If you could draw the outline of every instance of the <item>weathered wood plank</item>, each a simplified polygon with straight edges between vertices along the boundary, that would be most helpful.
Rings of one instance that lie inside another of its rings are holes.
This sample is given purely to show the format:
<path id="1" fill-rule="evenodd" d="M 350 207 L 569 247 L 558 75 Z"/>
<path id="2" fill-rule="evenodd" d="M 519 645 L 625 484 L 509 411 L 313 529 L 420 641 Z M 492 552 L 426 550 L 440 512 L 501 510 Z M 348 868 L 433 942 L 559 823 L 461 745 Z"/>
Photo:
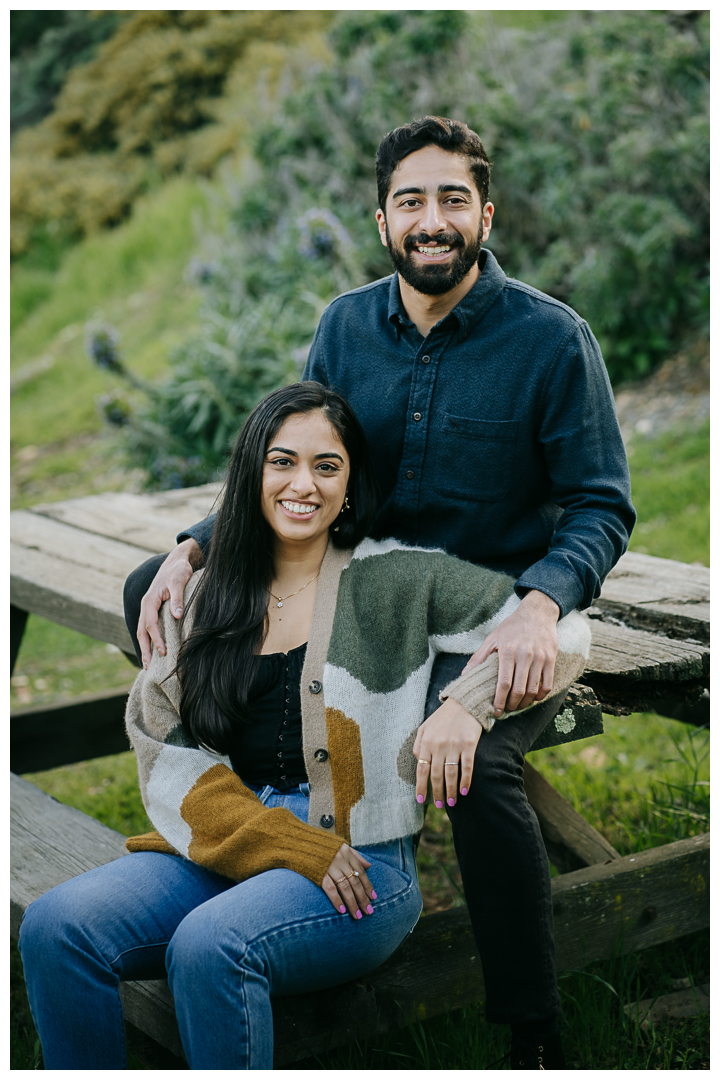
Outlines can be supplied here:
<path id="1" fill-rule="evenodd" d="M 592 687 L 605 711 L 620 714 L 652 710 L 656 701 L 672 699 L 692 703 L 700 699 L 705 688 L 709 685 L 710 665 L 709 647 L 698 642 L 667 637 L 615 623 L 591 619 L 593 638 L 588 665 L 580 681 Z"/>
<path id="2" fill-rule="evenodd" d="M 23 779 L 11 774 L 11 934 L 17 938 L 22 914 L 30 903 L 49 889 L 85 871 L 125 855 L 124 837 L 78 810 L 62 804 Z"/>
<path id="3" fill-rule="evenodd" d="M 10 767 L 14 773 L 36 772 L 72 763 L 123 752 L 129 749 L 124 720 L 128 691 L 114 690 L 99 694 L 88 695 L 51 706 L 40 705 L 16 711 L 11 714 Z M 128 673 L 132 679 L 132 670 L 128 665 Z"/>
<path id="4" fill-rule="evenodd" d="M 604 733 L 602 709 L 594 691 L 589 687 L 576 683 L 570 686 L 564 703 L 554 720 L 541 732 L 531 748 L 531 752 Z"/>
<path id="5" fill-rule="evenodd" d="M 120 539 L 141 547 L 146 551 L 146 555 L 168 551 L 174 546 L 177 533 L 204 518 L 211 511 L 221 485 L 214 484 L 191 489 L 140 495 L 128 493 L 106 493 L 50 504 L 42 504 L 33 508 L 33 513 L 100 536 Z"/>
<path id="6" fill-rule="evenodd" d="M 484 999 L 482 974 L 466 907 L 423 918 L 404 946 L 387 962 L 364 979 L 317 994 L 274 1000 L 277 1067 L 338 1045 L 359 1034 L 370 1035 Z M 625 952 L 638 951 L 709 925 L 709 834 L 559 876 L 552 883 L 558 970 L 575 969 L 594 959 L 608 959 L 620 948 Z M 18 778 L 13 778 L 12 833 L 14 840 L 11 880 L 11 930 L 16 935 L 22 911 L 37 895 L 74 874 L 124 854 L 123 838 L 80 812 L 61 805 Z M 179 1042 L 170 995 L 165 983 L 126 984 L 122 992 L 133 1023 L 179 1056 Z"/>
<path id="7" fill-rule="evenodd" d="M 594 604 L 600 610 L 621 620 L 630 626 L 652 630 L 671 637 L 694 638 L 705 643 L 709 643 L 709 593 L 710 573 L 708 568 L 628 551 L 621 559 L 604 582 L 601 596 Z"/>
<path id="8" fill-rule="evenodd" d="M 12 570 L 11 581 L 11 602 L 18 607 L 100 640 L 114 644 L 124 652 L 132 653 L 133 645 L 124 620 L 122 604 L 122 582 L 89 567 L 83 568 L 59 558 L 13 545 L 11 549 Z"/>
<path id="9" fill-rule="evenodd" d="M 585 820 L 559 792 L 526 760 L 524 767 L 524 784 L 527 797 L 537 816 L 548 856 L 561 874 L 620 858 L 620 853 L 592 826 Z"/>

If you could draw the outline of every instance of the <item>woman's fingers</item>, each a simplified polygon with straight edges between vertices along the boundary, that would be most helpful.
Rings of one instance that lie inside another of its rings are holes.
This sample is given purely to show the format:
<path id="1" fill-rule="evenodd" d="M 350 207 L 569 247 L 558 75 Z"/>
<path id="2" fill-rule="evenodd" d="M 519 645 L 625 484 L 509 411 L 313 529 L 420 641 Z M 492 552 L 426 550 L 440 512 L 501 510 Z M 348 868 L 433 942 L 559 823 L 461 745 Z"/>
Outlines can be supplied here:
<path id="1" fill-rule="evenodd" d="M 430 774 L 430 760 L 422 757 L 422 754 L 418 759 L 416 774 L 416 796 L 418 803 L 425 803 L 427 796 L 427 791 L 428 781 Z"/>
<path id="2" fill-rule="evenodd" d="M 458 780 L 460 773 L 460 762 L 458 757 L 451 760 L 446 759 L 444 766 L 444 774 L 447 805 L 451 807 L 455 805 L 458 795 Z"/>
<path id="3" fill-rule="evenodd" d="M 362 855 L 344 843 L 333 860 L 323 881 L 323 888 L 337 910 L 342 914 L 348 912 L 353 918 L 358 919 L 373 913 L 372 903 L 377 897 L 366 871 L 370 864 Z"/>
<path id="4" fill-rule="evenodd" d="M 459 784 L 461 796 L 465 796 L 469 792 L 472 777 L 475 753 L 475 746 L 470 752 L 463 752 L 461 759 L 460 784 Z"/>

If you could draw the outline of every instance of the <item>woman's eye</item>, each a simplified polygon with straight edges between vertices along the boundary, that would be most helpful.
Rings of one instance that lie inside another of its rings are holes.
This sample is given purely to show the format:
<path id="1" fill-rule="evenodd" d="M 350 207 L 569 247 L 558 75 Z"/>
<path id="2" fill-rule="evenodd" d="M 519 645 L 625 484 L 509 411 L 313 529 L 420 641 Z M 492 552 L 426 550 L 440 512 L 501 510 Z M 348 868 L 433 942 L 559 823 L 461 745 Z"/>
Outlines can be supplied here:
<path id="1" fill-rule="evenodd" d="M 324 472 L 329 473 L 334 473 L 338 471 L 336 466 L 329 463 L 321 463 L 318 467 L 318 469 Z"/>
<path id="2" fill-rule="evenodd" d="M 269 463 L 275 465 L 287 466 L 294 464 L 292 460 L 285 458 L 280 459 L 269 459 Z"/>

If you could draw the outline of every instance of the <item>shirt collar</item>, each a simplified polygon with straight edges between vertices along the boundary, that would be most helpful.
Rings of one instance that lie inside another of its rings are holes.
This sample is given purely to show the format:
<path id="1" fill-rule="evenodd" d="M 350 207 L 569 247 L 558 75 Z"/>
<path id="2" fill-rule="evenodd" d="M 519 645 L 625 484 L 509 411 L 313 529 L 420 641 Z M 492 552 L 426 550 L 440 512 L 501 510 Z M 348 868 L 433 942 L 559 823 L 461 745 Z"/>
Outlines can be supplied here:
<path id="1" fill-rule="evenodd" d="M 452 319 L 457 321 L 465 337 L 472 328 L 482 317 L 503 290 L 507 278 L 490 249 L 484 248 L 480 255 L 481 272 L 475 284 L 469 292 L 438 325 Z M 398 272 L 391 277 L 388 304 L 388 319 L 395 326 L 399 337 L 402 327 L 410 327 L 414 325 L 408 318 L 403 305 L 400 290 Z"/>

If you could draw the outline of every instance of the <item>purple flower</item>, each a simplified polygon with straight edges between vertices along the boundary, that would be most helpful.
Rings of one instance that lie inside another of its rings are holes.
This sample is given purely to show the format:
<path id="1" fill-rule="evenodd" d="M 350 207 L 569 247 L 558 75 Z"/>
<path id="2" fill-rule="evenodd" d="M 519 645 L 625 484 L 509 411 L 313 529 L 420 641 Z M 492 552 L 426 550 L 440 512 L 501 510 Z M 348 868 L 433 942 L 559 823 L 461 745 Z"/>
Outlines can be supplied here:
<path id="1" fill-rule="evenodd" d="M 119 357 L 118 344 L 120 334 L 111 324 L 90 322 L 86 325 L 85 347 L 89 358 L 101 368 L 118 373 L 123 373 L 124 369 Z"/>
<path id="2" fill-rule="evenodd" d="M 302 256 L 311 260 L 316 260 L 321 258 L 338 259 L 347 254 L 353 245 L 348 234 L 337 217 L 329 211 L 321 208 L 310 208 L 297 222 L 300 233 L 299 251 Z"/>

